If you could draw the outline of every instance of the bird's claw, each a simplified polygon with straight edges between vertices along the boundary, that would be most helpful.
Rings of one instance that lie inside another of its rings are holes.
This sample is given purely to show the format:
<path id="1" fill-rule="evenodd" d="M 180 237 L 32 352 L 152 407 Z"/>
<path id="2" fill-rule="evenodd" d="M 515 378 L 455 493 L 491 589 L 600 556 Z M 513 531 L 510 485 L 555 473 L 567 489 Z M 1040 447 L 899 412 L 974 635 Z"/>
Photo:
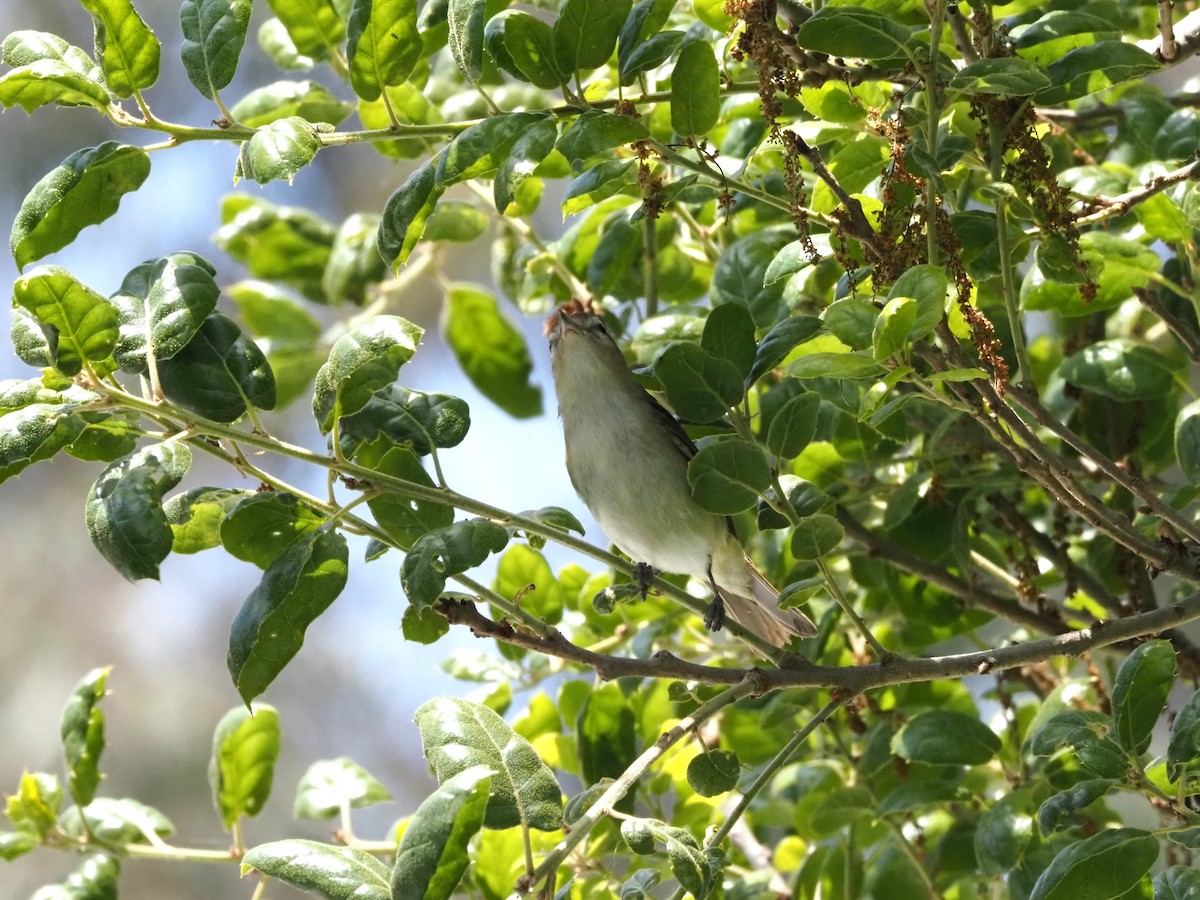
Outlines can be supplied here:
<path id="1" fill-rule="evenodd" d="M 655 571 L 652 565 L 642 562 L 635 563 L 635 581 L 643 601 L 645 600 L 650 589 L 655 575 Z"/>
<path id="2" fill-rule="evenodd" d="M 704 623 L 706 628 L 710 631 L 715 632 L 720 630 L 723 626 L 725 619 L 725 605 L 723 600 L 719 594 L 714 596 L 713 600 L 707 608 L 704 614 Z"/>

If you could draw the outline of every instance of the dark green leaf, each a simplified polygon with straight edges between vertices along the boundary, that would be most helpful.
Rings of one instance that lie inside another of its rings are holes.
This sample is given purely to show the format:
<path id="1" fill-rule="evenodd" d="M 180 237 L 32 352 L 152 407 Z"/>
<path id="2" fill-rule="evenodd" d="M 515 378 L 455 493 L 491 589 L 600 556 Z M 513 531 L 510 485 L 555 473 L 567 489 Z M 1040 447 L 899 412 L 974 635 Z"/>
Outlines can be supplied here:
<path id="1" fill-rule="evenodd" d="M 908 813 L 957 800 L 966 799 L 967 795 L 958 780 L 938 779 L 905 782 L 882 798 L 877 810 L 878 816 L 893 816 L 904 813 Z"/>
<path id="2" fill-rule="evenodd" d="M 1144 753 L 1149 745 L 1153 728 L 1165 709 L 1167 697 L 1174 683 L 1176 666 L 1175 655 L 1170 642 L 1163 640 L 1151 640 L 1138 646 L 1120 666 L 1112 691 L 1113 733 L 1120 745 L 1136 756 Z"/>
<path id="3" fill-rule="evenodd" d="M 1195 692 L 1188 700 L 1177 714 L 1172 724 L 1167 753 L 1167 769 L 1168 777 L 1173 783 L 1200 760 L 1200 692 Z"/>
<path id="4" fill-rule="evenodd" d="M 13 285 L 13 298 L 15 303 L 31 313 L 44 328 L 53 329 L 54 338 L 49 347 L 54 356 L 55 367 L 64 375 L 75 375 L 82 369 L 84 361 L 102 361 L 110 355 L 117 342 L 118 326 L 117 310 L 104 298 L 80 282 L 67 270 L 54 266 L 40 266 L 18 279 Z"/>
<path id="5" fill-rule="evenodd" d="M 299 650 L 307 628 L 338 596 L 345 584 L 348 571 L 348 553 L 345 539 L 335 530 L 318 530 L 298 537 L 268 566 L 259 585 L 249 595 L 234 620 L 230 636 L 228 668 L 240 696 L 248 703 L 263 692 Z"/>
<path id="6" fill-rule="evenodd" d="M 327 819 L 337 816 L 344 807 L 361 808 L 391 801 L 392 797 L 385 787 L 367 770 L 349 758 L 340 757 L 316 762 L 309 766 L 298 784 L 293 809 L 293 817 L 299 819 Z"/>
<path id="7" fill-rule="evenodd" d="M 727 360 L 735 366 L 740 376 L 746 378 L 752 369 L 757 351 L 754 323 L 747 309 L 739 304 L 723 304 L 712 309 L 706 319 L 700 342 L 701 348 L 716 357 Z"/>
<path id="8" fill-rule="evenodd" d="M 317 374 L 313 399 L 313 414 L 322 433 L 329 433 L 336 417 L 356 412 L 371 398 L 375 391 L 395 381 L 401 366 L 411 359 L 424 332 L 420 327 L 397 316 L 377 316 L 340 337 L 332 348 L 328 360 Z"/>
<path id="9" fill-rule="evenodd" d="M 181 52 L 184 68 L 191 83 L 204 96 L 211 99 L 232 81 L 244 43 L 251 13 L 252 0 L 183 0 L 180 10 L 180 20 L 183 37 Z"/>
<path id="10" fill-rule="evenodd" d="M 455 284 L 450 287 L 442 329 L 448 343 L 464 372 L 480 392 L 514 417 L 525 418 L 540 414 L 542 410 L 541 388 L 530 382 L 532 363 L 528 349 L 520 333 L 501 313 L 495 297 L 484 289 L 470 284 Z"/>
<path id="11" fill-rule="evenodd" d="M 265 356 L 255 343 L 247 338 L 235 322 L 219 313 L 212 313 L 205 320 L 191 341 L 173 357 L 159 362 L 159 375 L 164 395 L 173 402 L 202 416 L 220 422 L 232 422 L 244 414 L 248 407 L 271 410 L 277 402 L 274 377 Z"/>
<path id="12" fill-rule="evenodd" d="M 179 483 L 191 464 L 191 452 L 185 443 L 163 442 L 146 448 L 107 467 L 92 486 L 86 504 L 86 523 L 93 543 L 109 563 L 127 579 L 158 578 L 160 564 L 171 551 L 173 535 L 161 505 L 163 494 Z"/>
<path id="13" fill-rule="evenodd" d="M 419 897 L 425 900 L 449 900 L 471 861 L 468 844 L 483 825 L 491 787 L 491 770 L 484 766 L 472 766 L 443 781 L 438 791 L 422 802 L 413 816 L 397 849 L 391 884 L 392 898 Z"/>
<path id="14" fill-rule="evenodd" d="M 126 98 L 153 85 L 158 78 L 161 49 L 158 40 L 136 11 L 129 0 L 80 0 L 81 5 L 92 15 L 95 27 L 96 54 L 103 70 L 108 89 L 119 97 Z"/>
<path id="15" fill-rule="evenodd" d="M 1155 900 L 1196 900 L 1200 895 L 1200 871 L 1186 865 L 1174 865 L 1154 876 L 1153 883 L 1154 896 Z"/>
<path id="16" fill-rule="evenodd" d="M 504 215 L 511 205 L 517 202 L 518 192 L 526 179 L 532 174 L 534 169 L 552 150 L 557 136 L 557 128 L 553 120 L 545 119 L 536 123 L 515 141 L 509 154 L 496 173 L 494 183 L 494 200 L 497 211 Z"/>
<path id="17" fill-rule="evenodd" d="M 106 682 L 110 668 L 99 668 L 91 671 L 75 685 L 63 711 L 60 728 L 70 792 L 77 805 L 86 807 L 94 799 L 96 789 L 100 781 L 99 760 L 105 746 L 105 716 L 98 704 L 106 694 Z"/>
<path id="18" fill-rule="evenodd" d="M 777 456 L 788 459 L 796 457 L 809 444 L 815 433 L 821 400 L 819 393 L 809 391 L 795 396 L 788 400 L 772 417 L 766 438 L 767 447 Z"/>
<path id="19" fill-rule="evenodd" d="M 243 496 L 233 509 L 227 513 L 220 525 L 220 541 L 230 555 L 264 569 L 268 568 L 290 544 L 299 538 L 309 534 L 325 523 L 326 519 L 302 503 L 296 495 L 277 491 L 267 491 Z"/>
<path id="20" fill-rule="evenodd" d="M 757 327 L 773 326 L 785 317 L 782 301 L 784 282 L 764 285 L 766 271 L 777 255 L 790 240 L 784 233 L 769 230 L 754 232 L 733 242 L 721 255 L 714 268 L 711 289 L 716 303 L 736 302 L 749 308 Z"/>
<path id="21" fill-rule="evenodd" d="M 701 39 L 686 44 L 680 52 L 671 76 L 671 124 L 676 133 L 684 137 L 696 137 L 705 135 L 717 125 L 720 109 L 720 78 L 715 54 L 710 43 Z"/>
<path id="22" fill-rule="evenodd" d="M 797 28 L 795 39 L 801 47 L 839 57 L 855 57 L 867 59 L 882 59 L 904 55 L 911 31 L 893 17 L 875 10 L 853 6 L 824 6 Z"/>
<path id="23" fill-rule="evenodd" d="M 591 70 L 604 65 L 613 53 L 623 24 L 632 7 L 632 0 L 564 0 L 553 28 L 555 58 L 559 71 L 570 74 L 582 70 Z"/>
<path id="24" fill-rule="evenodd" d="M 394 268 L 406 262 L 423 234 L 427 223 L 444 189 L 437 184 L 437 165 L 431 159 L 412 173 L 402 186 L 391 195 L 385 205 L 379 227 L 378 244 L 380 255 L 389 266 Z"/>
<path id="25" fill-rule="evenodd" d="M 486 6 L 485 0 L 448 0 L 447 17 L 449 28 L 449 45 L 454 60 L 460 72 L 471 82 L 479 81 L 483 69 L 483 53 Z"/>
<path id="26" fill-rule="evenodd" d="M 1144 400 L 1164 395 L 1169 392 L 1174 380 L 1174 365 L 1153 348 L 1123 338 L 1097 342 L 1074 354 L 1064 361 L 1060 370 L 1063 378 L 1075 386 L 1120 401 Z"/>
<path id="27" fill-rule="evenodd" d="M 346 52 L 352 87 L 357 95 L 368 100 L 376 100 L 385 87 L 401 84 L 408 78 L 422 53 L 423 43 L 417 27 L 417 3 L 413 0 L 354 0 L 347 23 L 347 43 Z"/>
<path id="28" fill-rule="evenodd" d="M 790 544 L 793 555 L 799 560 L 813 560 L 818 559 L 838 547 L 844 538 L 844 530 L 835 518 L 826 514 L 819 513 L 805 517 L 793 530 Z"/>
<path id="29" fill-rule="evenodd" d="M 283 180 L 290 184 L 298 171 L 308 165 L 321 147 L 318 128 L 299 115 L 274 120 L 256 130 L 250 139 L 241 144 L 237 166 L 237 175 L 264 184 L 277 180 Z"/>
<path id="30" fill-rule="evenodd" d="M 1039 104 L 1052 105 L 1087 96 L 1128 80 L 1141 77 L 1160 68 L 1162 64 L 1152 55 L 1134 44 L 1118 40 L 1109 40 L 1073 49 L 1061 58 L 1048 64 L 1047 71 L 1052 85 L 1036 93 L 1036 99 Z"/>
<path id="31" fill-rule="evenodd" d="M 414 718 L 420 730 L 424 753 L 441 784 L 473 766 L 484 766 L 492 771 L 491 791 L 484 822 L 487 828 L 500 829 L 518 825 L 544 831 L 553 831 L 563 827 L 561 791 L 550 768 L 541 760 L 528 741 L 516 734 L 498 714 L 484 705 L 465 700 L 442 697 L 426 702 L 417 709 Z"/>
<path id="32" fill-rule="evenodd" d="M 123 370 L 132 373 L 145 373 L 148 368 L 148 355 L 152 353 L 156 361 L 172 358 L 190 342 L 215 308 L 220 292 L 214 279 L 215 270 L 209 262 L 196 254 L 180 252 L 155 260 L 148 260 L 133 269 L 124 277 L 120 290 L 110 298 L 120 317 L 119 337 L 113 352 L 116 360 Z"/>
<path id="33" fill-rule="evenodd" d="M 253 817 L 259 814 L 270 795 L 276 764 L 280 750 L 280 731 L 278 714 L 273 706 L 255 703 L 252 710 L 241 706 L 233 708 L 222 717 L 214 732 L 208 776 L 215 806 L 224 828 L 229 831 L 243 817 Z"/>
<path id="34" fill-rule="evenodd" d="M 679 342 L 669 346 L 657 359 L 654 366 L 654 374 L 663 386 L 672 409 L 683 419 L 699 423 L 715 422 L 724 417 L 730 408 L 741 402 L 744 392 L 743 383 L 735 366 L 727 360 L 715 357 L 694 343 Z"/>
<path id="35" fill-rule="evenodd" d="M 503 19 L 503 45 L 515 66 L 530 83 L 542 89 L 556 89 L 567 81 L 558 69 L 555 57 L 553 31 L 549 24 L 526 11 L 505 11 Z"/>
<path id="36" fill-rule="evenodd" d="M 632 170 L 635 164 L 633 160 L 610 159 L 595 165 L 573 180 L 564 193 L 562 201 L 562 210 L 564 217 L 588 208 L 618 193 L 633 182 Z"/>
<path id="37" fill-rule="evenodd" d="M 871 347 L 876 321 L 880 314 L 880 309 L 875 303 L 860 297 L 846 297 L 831 304 L 824 312 L 823 319 L 825 327 L 843 343 L 855 350 L 865 349 Z"/>
<path id="38" fill-rule="evenodd" d="M 676 30 L 657 32 L 643 42 L 637 44 L 619 66 L 619 80 L 622 85 L 627 86 L 635 82 L 640 75 L 658 68 L 670 58 L 685 36 L 685 32 Z"/>
<path id="39" fill-rule="evenodd" d="M 795 274 L 813 263 L 803 241 L 797 240 L 784 245 L 778 252 L 767 267 L 764 273 L 764 286 L 772 285 Z"/>
<path id="40" fill-rule="evenodd" d="M 1070 813 L 1084 809 L 1103 797 L 1118 783 L 1113 779 L 1085 779 L 1074 784 L 1067 790 L 1054 794 L 1043 802 L 1039 808 L 1037 816 L 1039 830 L 1043 836 L 1049 836 L 1065 824 L 1063 820 Z"/>
<path id="41" fill-rule="evenodd" d="M 1120 896 L 1137 884 L 1150 869 L 1158 855 L 1158 841 L 1148 832 L 1132 828 L 1121 828 L 1102 831 L 1077 843 L 1070 844 L 1060 851 L 1038 879 L 1030 894 L 1030 900 L 1106 900 Z"/>
<path id="42" fill-rule="evenodd" d="M 708 444 L 699 450 L 688 466 L 688 478 L 693 497 L 706 509 L 715 513 L 731 515 L 752 507 L 760 495 L 770 485 L 770 468 L 759 445 L 736 439 L 729 439 Z"/>
<path id="43" fill-rule="evenodd" d="M 1200 483 L 1200 401 L 1194 401 L 1180 409 L 1175 422 L 1174 433 L 1174 442 L 1176 458 L 1183 473 L 1194 484 Z"/>
<path id="44" fill-rule="evenodd" d="M 429 532 L 452 525 L 454 517 L 453 507 L 424 500 L 411 499 L 399 493 L 383 491 L 372 495 L 368 505 L 375 520 L 402 549 L 408 549 L 422 536 Z M 434 487 L 434 483 L 413 451 L 400 447 L 389 447 L 377 458 L 360 453 L 356 458 L 357 462 L 383 474 L 415 483 L 423 487 Z"/>
<path id="45" fill-rule="evenodd" d="M 608 152 L 618 147 L 647 138 L 649 133 L 645 125 L 629 116 L 598 110 L 588 110 L 579 115 L 563 132 L 556 145 L 556 149 L 570 162 L 574 164 Z"/>
<path id="46" fill-rule="evenodd" d="M 1050 85 L 1051 81 L 1043 67 L 1018 57 L 978 59 L 960 70 L 950 81 L 949 88 L 976 94 L 1015 96 L 1029 96 Z"/>
<path id="47" fill-rule="evenodd" d="M 1028 796 L 1021 792 L 1005 794 L 981 815 L 975 830 L 974 843 L 975 852 L 982 872 L 989 876 L 1000 876 L 1016 868 L 1032 838 L 1032 819 L 1027 810 Z"/>
<path id="48" fill-rule="evenodd" d="M 979 765 L 990 761 L 1001 748 L 1000 738 L 976 717 L 955 711 L 934 709 L 925 711 L 907 722 L 893 738 L 892 747 L 896 754 L 907 760 L 938 765 Z"/>
<path id="49" fill-rule="evenodd" d="M 340 45 L 346 34 L 345 24 L 331 0 L 268 0 L 268 5 L 283 25 L 297 53 L 318 60 L 322 60 L 340 51 Z"/>
<path id="50" fill-rule="evenodd" d="M 139 188 L 150 172 L 149 156 L 142 149 L 110 141 L 95 147 L 76 151 L 37 183 L 24 199 L 13 223 L 10 244 L 18 269 L 70 244 L 84 227 L 102 222 L 116 212 L 123 195 Z"/>
<path id="51" fill-rule="evenodd" d="M 815 317 L 802 316 L 784 318 L 772 327 L 759 344 L 751 370 L 745 381 L 746 385 L 753 385 L 764 375 L 778 366 L 797 345 L 804 342 L 821 330 L 823 322 Z"/>
<path id="52" fill-rule="evenodd" d="M 715 749 L 698 755 L 692 759 L 688 766 L 686 775 L 688 783 L 701 797 L 714 797 L 734 789 L 740 773 L 740 765 L 736 755 L 728 750 Z"/>
<path id="53" fill-rule="evenodd" d="M 401 571 L 401 584 L 410 603 L 417 606 L 426 606 L 435 602 L 444 590 L 446 579 L 480 564 L 491 554 L 501 551 L 508 541 L 508 532 L 504 527 L 484 519 L 469 519 L 426 534 L 417 540 L 405 558 Z"/>
<path id="54" fill-rule="evenodd" d="M 343 433 L 365 442 L 373 440 L 381 434 L 394 444 L 407 446 L 422 456 L 436 449 L 454 447 L 462 441 L 470 425 L 469 410 L 465 401 L 449 395 L 420 393 L 392 384 L 377 391 L 360 410 L 341 419 Z"/>
<path id="55" fill-rule="evenodd" d="M 301 890 L 317 894 L 329 900 L 392 900 L 389 884 L 389 873 L 385 865 L 364 851 L 299 839 L 290 839 L 260 845 L 250 849 L 242 859 L 241 868 L 244 874 L 252 869 Z"/>

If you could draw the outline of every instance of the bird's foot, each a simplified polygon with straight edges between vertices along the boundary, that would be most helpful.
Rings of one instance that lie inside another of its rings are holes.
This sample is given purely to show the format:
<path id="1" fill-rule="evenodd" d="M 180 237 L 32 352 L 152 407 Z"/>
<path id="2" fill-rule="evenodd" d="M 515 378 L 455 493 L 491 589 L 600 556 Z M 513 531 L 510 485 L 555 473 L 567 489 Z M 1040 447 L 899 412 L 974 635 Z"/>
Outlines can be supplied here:
<path id="1" fill-rule="evenodd" d="M 704 623 L 706 628 L 710 631 L 715 632 L 720 630 L 723 626 L 725 619 L 726 612 L 724 602 L 720 595 L 716 594 L 704 613 Z"/>
<path id="2" fill-rule="evenodd" d="M 643 601 L 647 598 L 647 595 L 652 585 L 655 574 L 654 567 L 647 563 L 639 562 L 635 564 L 635 581 Z"/>

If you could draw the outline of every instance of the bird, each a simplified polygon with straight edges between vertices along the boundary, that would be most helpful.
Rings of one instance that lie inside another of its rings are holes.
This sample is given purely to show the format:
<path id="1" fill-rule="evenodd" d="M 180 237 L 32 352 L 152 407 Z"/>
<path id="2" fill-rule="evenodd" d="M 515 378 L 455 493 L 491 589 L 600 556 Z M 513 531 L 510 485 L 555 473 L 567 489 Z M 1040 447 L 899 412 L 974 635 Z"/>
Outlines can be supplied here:
<path id="1" fill-rule="evenodd" d="M 705 579 L 714 594 L 704 624 L 714 632 L 722 626 L 726 609 L 736 622 L 771 644 L 783 649 L 793 637 L 812 637 L 818 632 L 812 620 L 796 610 L 779 608 L 778 593 L 747 556 L 728 517 L 709 512 L 693 498 L 687 475 L 688 463 L 698 450 L 675 417 L 638 383 L 623 354 L 600 315 L 577 300 L 559 306 L 545 323 L 559 413 L 563 428 L 567 471 L 574 489 L 611 542 L 637 564 L 643 590 L 653 570 Z"/>

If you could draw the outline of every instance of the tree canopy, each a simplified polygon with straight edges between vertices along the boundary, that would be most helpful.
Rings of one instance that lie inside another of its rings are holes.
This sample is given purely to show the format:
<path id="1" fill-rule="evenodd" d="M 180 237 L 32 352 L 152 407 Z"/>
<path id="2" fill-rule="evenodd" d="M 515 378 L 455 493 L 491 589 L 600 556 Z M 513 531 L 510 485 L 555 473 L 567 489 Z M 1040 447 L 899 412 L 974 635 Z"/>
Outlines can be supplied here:
<path id="1" fill-rule="evenodd" d="M 263 570 L 231 624 L 227 667 L 240 704 L 216 725 L 209 781 L 229 852 L 170 845 L 171 823 L 150 804 L 101 792 L 108 669 L 84 674 L 62 713 L 63 773 L 27 772 L 9 798 L 0 856 L 68 850 L 87 854 L 76 873 L 35 898 L 114 898 L 127 859 L 219 860 L 259 874 L 255 897 L 274 879 L 327 898 L 889 898 L 1176 898 L 1199 892 L 1200 776 L 1200 651 L 1184 626 L 1200 617 L 1200 401 L 1196 399 L 1200 116 L 1184 75 L 1200 40 L 1200 17 L 1163 2 L 955 3 L 903 0 L 636 0 L 269 0 L 251 41 L 251 0 L 183 0 L 178 21 L 146 21 L 128 0 L 80 0 L 96 29 L 92 50 L 28 29 L 3 38 L 0 105 L 30 112 L 65 105 L 106 124 L 112 139 L 72 153 L 29 189 L 13 224 L 12 346 L 31 374 L 0 383 L 0 481 L 62 453 L 97 464 L 83 507 L 95 549 L 128 580 L 155 579 L 169 554 L 228 553 Z M 783 597 L 818 622 L 818 635 L 779 649 L 732 622 L 715 635 L 703 629 L 704 585 L 662 574 L 643 600 L 634 568 L 563 508 L 504 510 L 449 485 L 440 465 L 472 427 L 462 398 L 405 387 L 405 364 L 440 339 L 487 400 L 518 419 L 548 410 L 515 316 L 541 317 L 571 299 L 600 305 L 645 386 L 660 393 L 700 446 L 688 473 L 698 502 L 734 520 L 746 548 Z M 387 788 L 350 759 L 317 761 L 297 790 L 296 816 L 341 819 L 340 843 L 286 837 L 247 847 L 241 828 L 271 793 L 281 717 L 261 699 L 344 588 L 350 567 L 373 560 L 398 572 L 394 608 L 407 640 L 427 644 L 467 628 L 492 648 L 458 676 L 479 686 L 472 698 L 429 697 L 412 729 L 441 787 L 385 836 L 355 837 L 350 811 L 388 797 Z M 339 222 L 241 190 L 222 198 L 216 243 L 238 266 L 219 273 L 199 247 L 128 262 L 120 284 L 90 285 L 47 258 L 97 237 L 130 192 L 173 189 L 153 171 L 159 158 L 194 142 L 237 146 L 236 179 L 263 184 L 306 177 L 306 167 L 363 142 L 396 162 L 396 191 Z M 181 124 L 154 100 L 164 66 L 177 66 L 212 107 L 211 124 Z M 432 277 L 445 295 L 438 336 L 405 318 L 405 287 Z M 458 281 L 449 245 L 491 246 L 491 284 Z M 323 441 L 308 447 L 287 440 L 287 414 L 308 404 Z M 246 55 L 269 56 L 281 80 L 248 86 L 235 76 Z M 228 465 L 226 484 L 197 483 L 190 464 L 200 454 Z M 324 473 L 328 490 L 311 494 L 286 479 L 296 464 Z M 550 541 L 580 553 L 556 572 L 542 552 Z M 178 60 L 162 53 L 166 30 L 182 35 Z"/>

